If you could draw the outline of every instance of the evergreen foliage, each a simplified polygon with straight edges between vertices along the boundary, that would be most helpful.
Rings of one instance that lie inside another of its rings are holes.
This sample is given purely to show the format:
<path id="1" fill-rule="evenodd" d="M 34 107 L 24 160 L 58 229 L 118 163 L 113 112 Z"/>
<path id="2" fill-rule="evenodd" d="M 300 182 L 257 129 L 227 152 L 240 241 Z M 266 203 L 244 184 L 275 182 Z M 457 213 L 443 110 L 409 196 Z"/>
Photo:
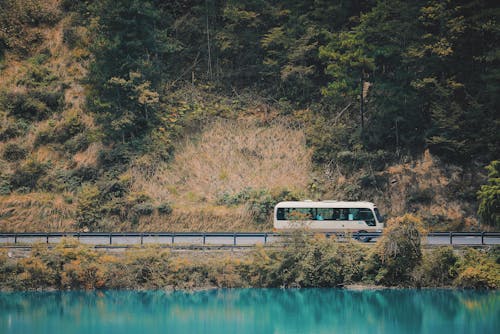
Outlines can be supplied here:
<path id="1" fill-rule="evenodd" d="M 496 160 L 491 162 L 491 164 L 486 167 L 488 171 L 488 183 L 482 186 L 478 193 L 478 197 L 479 205 L 478 214 L 482 222 L 495 228 L 500 228 L 500 161 Z"/>

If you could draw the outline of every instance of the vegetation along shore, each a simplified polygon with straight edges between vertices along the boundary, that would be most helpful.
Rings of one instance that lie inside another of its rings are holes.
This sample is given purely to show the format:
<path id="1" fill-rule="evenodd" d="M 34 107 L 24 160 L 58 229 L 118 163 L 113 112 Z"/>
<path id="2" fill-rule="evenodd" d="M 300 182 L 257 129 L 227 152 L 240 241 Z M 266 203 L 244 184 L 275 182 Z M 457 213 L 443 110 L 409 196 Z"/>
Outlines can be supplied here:
<path id="1" fill-rule="evenodd" d="M 298 231 L 282 248 L 266 248 L 259 246 L 244 255 L 235 256 L 230 254 L 213 256 L 196 254 L 184 255 L 159 247 L 135 248 L 113 254 L 93 249 L 68 238 L 50 250 L 45 243 L 36 246 L 27 258 L 9 258 L 6 249 L 0 252 L 0 286 L 2 290 L 39 290 L 58 289 L 62 290 L 123 289 L 189 289 L 256 287 L 274 287 L 278 288 L 363 286 L 373 288 L 398 287 L 423 287 L 483 289 L 498 289 L 500 285 L 500 249 L 496 247 L 476 249 L 472 248 L 453 249 L 449 246 L 423 249 L 421 243 L 421 220 L 412 216 L 406 216 L 392 221 L 377 244 L 371 247 L 356 241 L 339 242 L 334 238 L 328 239 L 321 235 L 313 236 Z"/>

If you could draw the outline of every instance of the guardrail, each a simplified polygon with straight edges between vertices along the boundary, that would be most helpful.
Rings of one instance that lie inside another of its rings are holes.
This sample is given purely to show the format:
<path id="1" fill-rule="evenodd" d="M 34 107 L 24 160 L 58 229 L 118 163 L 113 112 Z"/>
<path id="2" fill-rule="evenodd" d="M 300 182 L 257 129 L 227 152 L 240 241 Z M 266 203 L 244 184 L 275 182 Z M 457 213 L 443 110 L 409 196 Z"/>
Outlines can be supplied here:
<path id="1" fill-rule="evenodd" d="M 207 238 L 222 238 L 232 242 L 232 246 L 238 246 L 237 241 L 240 239 L 250 238 L 259 239 L 259 243 L 267 244 L 270 239 L 279 238 L 290 236 L 290 233 L 250 232 L 113 232 L 109 233 L 103 232 L 35 232 L 26 232 L 24 233 L 0 233 L 0 240 L 4 239 L 3 243 L 9 243 L 20 244 L 23 239 L 35 239 L 44 241 L 50 244 L 50 239 L 54 239 L 66 237 L 72 237 L 79 240 L 83 239 L 102 238 L 106 239 L 106 244 L 113 245 L 113 240 L 119 238 L 133 238 L 141 245 L 145 244 L 145 239 L 150 238 L 166 238 L 169 243 L 173 245 L 187 238 L 197 238 L 200 242 L 196 244 L 207 245 Z M 500 232 L 433 232 L 426 235 L 429 237 L 444 237 L 449 239 L 449 244 L 453 245 L 454 238 L 461 237 L 481 237 L 481 245 L 485 245 L 485 239 L 490 238 L 500 238 Z M 363 233 L 357 232 L 348 234 L 342 233 L 325 233 L 326 237 L 335 236 L 350 237 L 360 240 L 364 240 L 372 238 L 377 238 L 381 236 L 380 232 Z"/>

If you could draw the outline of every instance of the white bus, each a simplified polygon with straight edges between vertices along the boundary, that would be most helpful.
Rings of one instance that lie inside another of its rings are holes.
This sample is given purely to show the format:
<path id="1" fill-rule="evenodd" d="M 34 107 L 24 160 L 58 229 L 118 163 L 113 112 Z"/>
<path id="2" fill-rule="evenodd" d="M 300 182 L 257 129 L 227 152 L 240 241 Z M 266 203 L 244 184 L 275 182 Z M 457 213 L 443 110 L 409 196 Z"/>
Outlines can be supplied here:
<path id="1" fill-rule="evenodd" d="M 279 202 L 274 209 L 274 230 L 285 232 L 303 228 L 313 232 L 333 233 L 340 232 L 381 232 L 384 227 L 383 219 L 374 203 L 368 202 L 328 201 L 297 201 Z M 362 241 L 369 241 L 371 238 L 363 238 Z"/>

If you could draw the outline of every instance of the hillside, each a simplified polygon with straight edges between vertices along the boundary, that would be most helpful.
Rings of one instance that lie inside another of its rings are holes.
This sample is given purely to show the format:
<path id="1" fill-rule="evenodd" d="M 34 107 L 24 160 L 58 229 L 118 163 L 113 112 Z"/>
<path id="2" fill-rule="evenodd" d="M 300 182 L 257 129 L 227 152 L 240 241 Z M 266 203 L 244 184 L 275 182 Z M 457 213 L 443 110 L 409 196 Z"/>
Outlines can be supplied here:
<path id="1" fill-rule="evenodd" d="M 461 5 L 394 1 L 369 1 L 353 4 L 295 1 L 136 1 L 4 0 L 0 5 L 0 225 L 1 232 L 90 230 L 97 231 L 250 231 L 271 229 L 270 210 L 278 200 L 311 198 L 374 201 L 388 217 L 415 212 L 434 230 L 477 229 L 481 217 L 482 228 L 499 229 L 498 194 L 491 169 L 489 179 L 485 167 L 499 158 L 498 71 L 498 17 L 490 13 L 488 1 L 464 1 Z M 478 192 L 484 184 L 493 185 L 493 194 L 478 199 Z M 393 32 L 393 39 L 384 39 L 389 30 Z"/>

